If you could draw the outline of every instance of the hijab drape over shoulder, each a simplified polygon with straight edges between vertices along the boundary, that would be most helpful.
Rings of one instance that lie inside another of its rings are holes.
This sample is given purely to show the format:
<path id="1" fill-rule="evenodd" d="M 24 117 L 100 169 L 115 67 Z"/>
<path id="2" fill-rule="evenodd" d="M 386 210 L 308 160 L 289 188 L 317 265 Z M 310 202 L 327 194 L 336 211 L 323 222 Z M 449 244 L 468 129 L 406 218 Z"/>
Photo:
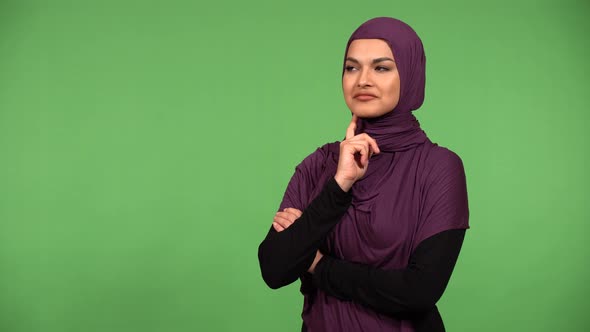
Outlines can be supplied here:
<path id="1" fill-rule="evenodd" d="M 361 39 L 380 39 L 386 41 L 393 53 L 400 77 L 400 100 L 395 109 L 378 118 L 358 120 L 357 133 L 364 132 L 376 139 L 382 153 L 371 157 L 366 175 L 352 186 L 353 203 L 345 215 L 327 238 L 324 253 L 337 258 L 383 269 L 405 269 L 411 253 L 421 241 L 444 230 L 468 228 L 468 207 L 465 177 L 461 159 L 451 151 L 431 142 L 412 113 L 422 105 L 424 99 L 425 81 L 425 56 L 421 40 L 410 26 L 393 18 L 382 17 L 368 20 L 354 32 L 347 43 L 346 52 L 352 40 Z M 305 296 L 303 319 L 310 331 L 323 330 L 372 331 L 413 331 L 409 322 L 378 314 L 358 303 L 338 300 L 307 284 L 304 277 L 302 291 Z M 287 188 L 280 208 L 293 207 L 303 210 L 321 190 L 328 179 L 335 175 L 339 156 L 339 142 L 323 145 L 299 164 Z"/>
<path id="2" fill-rule="evenodd" d="M 402 151 L 424 142 L 426 136 L 422 131 L 418 122 L 411 112 L 419 108 L 423 104 L 425 87 L 425 66 L 426 60 L 421 40 L 410 26 L 396 19 L 384 17 L 369 20 L 359 27 L 348 40 L 345 52 L 345 58 L 351 43 L 358 39 L 381 39 L 388 44 L 393 53 L 400 78 L 400 100 L 393 111 L 374 119 L 360 119 L 357 128 L 357 133 L 365 132 L 376 139 L 381 149 L 388 152 Z"/>

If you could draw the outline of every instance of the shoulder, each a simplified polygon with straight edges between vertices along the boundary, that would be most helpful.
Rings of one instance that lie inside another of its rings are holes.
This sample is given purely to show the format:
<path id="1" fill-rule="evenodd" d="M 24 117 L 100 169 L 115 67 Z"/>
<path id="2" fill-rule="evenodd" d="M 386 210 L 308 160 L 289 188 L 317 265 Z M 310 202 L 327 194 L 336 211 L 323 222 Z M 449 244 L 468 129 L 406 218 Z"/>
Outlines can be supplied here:
<path id="1" fill-rule="evenodd" d="M 332 162 L 334 159 L 334 151 L 339 152 L 339 142 L 335 142 L 326 144 L 318 148 L 306 157 L 295 167 L 295 171 L 288 185 L 282 202 L 280 208 L 293 207 L 303 210 L 310 202 L 316 193 L 316 188 L 321 188 L 327 174 L 337 166 L 337 157 L 336 162 Z"/>
<path id="2" fill-rule="evenodd" d="M 464 167 L 462 159 L 460 158 L 458 154 L 448 148 L 439 145 L 431 142 L 425 160 L 425 169 L 428 175 L 427 177 L 431 179 L 439 178 L 442 176 L 464 176 Z"/>
<path id="3" fill-rule="evenodd" d="M 310 186 L 314 186 L 320 183 L 323 175 L 336 170 L 338 161 L 339 146 L 339 142 L 331 142 L 333 143 L 328 143 L 318 148 L 302 160 L 295 168 L 295 176 L 301 181 L 305 182 Z"/>
<path id="4" fill-rule="evenodd" d="M 319 147 L 313 152 L 303 159 L 303 161 L 296 167 L 299 169 L 315 169 L 323 167 L 327 163 L 335 158 L 336 162 L 338 157 L 340 141 L 336 141 L 338 142 L 333 142 L 324 144 L 323 146 Z"/>

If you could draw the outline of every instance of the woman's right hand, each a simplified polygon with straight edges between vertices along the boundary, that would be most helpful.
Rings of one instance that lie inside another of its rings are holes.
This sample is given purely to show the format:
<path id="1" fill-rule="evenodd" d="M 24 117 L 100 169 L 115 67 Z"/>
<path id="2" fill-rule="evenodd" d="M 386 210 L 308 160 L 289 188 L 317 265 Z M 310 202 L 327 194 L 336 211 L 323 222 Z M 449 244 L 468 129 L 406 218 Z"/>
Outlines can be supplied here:
<path id="1" fill-rule="evenodd" d="M 357 116 L 353 115 L 352 119 L 347 129 L 345 140 L 340 143 L 340 154 L 335 179 L 343 191 L 348 192 L 354 183 L 363 177 L 368 167 L 370 157 L 374 154 L 381 153 L 375 140 L 365 133 L 355 135 Z"/>

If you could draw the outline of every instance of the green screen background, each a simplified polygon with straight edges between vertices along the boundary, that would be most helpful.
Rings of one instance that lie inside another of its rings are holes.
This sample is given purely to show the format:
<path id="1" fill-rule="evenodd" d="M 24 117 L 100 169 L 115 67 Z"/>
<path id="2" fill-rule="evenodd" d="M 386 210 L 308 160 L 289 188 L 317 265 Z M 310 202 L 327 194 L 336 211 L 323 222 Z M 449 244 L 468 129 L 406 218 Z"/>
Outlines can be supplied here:
<path id="1" fill-rule="evenodd" d="M 431 139 L 461 155 L 467 172 L 472 227 L 467 235 L 454 275 L 439 305 L 449 331 L 587 331 L 590 327 L 587 302 L 590 294 L 589 205 L 589 145 L 588 120 L 590 4 L 586 1 L 382 1 L 298 2 L 100 1 L 86 2 L 2 0 L 0 10 L 0 332 L 114 331 L 298 331 L 302 301 L 297 283 L 274 292 L 265 286 L 260 276 L 256 250 L 267 231 L 295 165 L 318 146 L 342 138 L 350 117 L 340 90 L 341 61 L 348 36 L 362 22 L 376 16 L 393 16 L 408 22 L 422 38 L 428 59 L 426 101 L 416 114 Z"/>

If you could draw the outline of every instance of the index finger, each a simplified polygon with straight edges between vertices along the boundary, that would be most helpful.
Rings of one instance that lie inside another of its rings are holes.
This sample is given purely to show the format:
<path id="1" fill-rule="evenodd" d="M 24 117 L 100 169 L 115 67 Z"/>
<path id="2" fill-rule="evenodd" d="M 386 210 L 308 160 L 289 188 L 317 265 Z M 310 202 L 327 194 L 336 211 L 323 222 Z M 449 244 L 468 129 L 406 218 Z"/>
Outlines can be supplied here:
<path id="1" fill-rule="evenodd" d="M 345 139 L 349 139 L 355 136 L 356 124 L 358 118 L 357 117 L 354 113 L 351 120 L 351 121 L 347 129 Z"/>

